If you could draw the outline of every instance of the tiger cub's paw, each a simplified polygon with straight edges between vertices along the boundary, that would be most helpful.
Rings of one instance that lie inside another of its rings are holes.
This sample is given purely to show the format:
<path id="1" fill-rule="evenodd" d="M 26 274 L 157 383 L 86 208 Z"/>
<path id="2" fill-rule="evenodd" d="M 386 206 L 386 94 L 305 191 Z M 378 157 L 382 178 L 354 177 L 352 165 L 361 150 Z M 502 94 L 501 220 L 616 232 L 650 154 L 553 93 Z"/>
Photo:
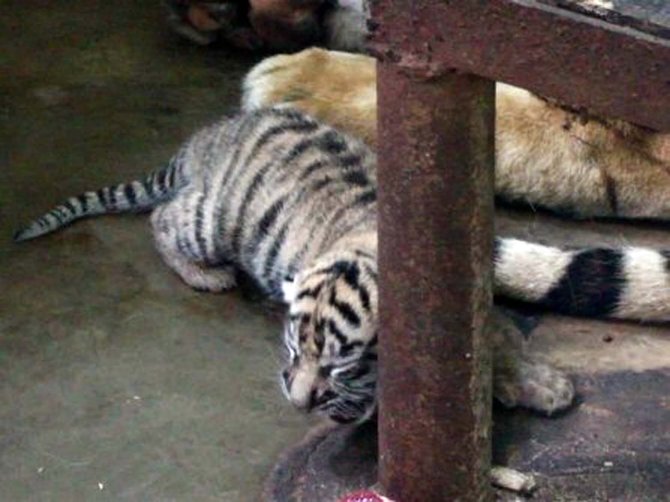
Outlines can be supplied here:
<path id="1" fill-rule="evenodd" d="M 543 363 L 523 359 L 516 364 L 515 371 L 498 373 L 494 386 L 494 396 L 507 407 L 514 407 L 519 406 L 531 409 L 550 416 L 569 407 L 573 403 L 575 395 L 574 385 L 568 376 L 563 372 Z"/>
<path id="2" fill-rule="evenodd" d="M 218 293 L 233 288 L 236 284 L 235 274 L 233 269 L 229 267 L 223 268 L 205 268 L 195 264 L 191 266 L 178 271 L 183 280 L 191 287 L 198 291 Z"/>

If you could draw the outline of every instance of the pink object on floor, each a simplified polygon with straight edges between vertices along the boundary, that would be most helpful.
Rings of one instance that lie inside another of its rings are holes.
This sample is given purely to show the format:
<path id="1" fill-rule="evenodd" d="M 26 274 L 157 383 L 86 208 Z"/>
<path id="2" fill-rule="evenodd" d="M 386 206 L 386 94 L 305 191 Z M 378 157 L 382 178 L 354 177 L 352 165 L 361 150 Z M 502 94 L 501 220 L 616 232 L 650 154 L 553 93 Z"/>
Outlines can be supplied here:
<path id="1" fill-rule="evenodd" d="M 369 490 L 363 490 L 347 495 L 338 502 L 394 502 L 389 499 Z"/>

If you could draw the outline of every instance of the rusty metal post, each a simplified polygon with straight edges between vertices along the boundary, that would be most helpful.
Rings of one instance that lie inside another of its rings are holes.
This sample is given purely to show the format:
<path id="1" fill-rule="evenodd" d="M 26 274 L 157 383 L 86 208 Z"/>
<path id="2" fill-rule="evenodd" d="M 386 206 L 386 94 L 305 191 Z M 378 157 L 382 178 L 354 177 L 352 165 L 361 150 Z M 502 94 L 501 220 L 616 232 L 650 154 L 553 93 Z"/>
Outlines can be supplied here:
<path id="1" fill-rule="evenodd" d="M 494 83 L 478 77 L 448 72 L 434 76 L 429 65 L 413 59 L 409 66 L 390 56 L 378 63 L 379 193 L 380 342 L 379 411 L 380 482 L 387 495 L 402 502 L 480 501 L 489 499 L 491 375 L 490 353 L 483 333 L 491 302 L 492 243 L 493 239 Z"/>

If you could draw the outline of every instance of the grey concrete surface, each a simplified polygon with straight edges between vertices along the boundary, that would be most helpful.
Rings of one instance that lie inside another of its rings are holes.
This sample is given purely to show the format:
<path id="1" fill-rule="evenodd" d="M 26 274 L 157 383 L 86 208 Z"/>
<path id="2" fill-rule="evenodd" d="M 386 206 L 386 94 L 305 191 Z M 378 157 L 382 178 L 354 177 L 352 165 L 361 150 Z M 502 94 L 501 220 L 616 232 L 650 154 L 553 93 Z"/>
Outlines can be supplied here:
<path id="1" fill-rule="evenodd" d="M 258 501 L 262 481 L 280 451 L 304 434 L 308 422 L 283 400 L 275 377 L 280 364 L 280 324 L 276 312 L 238 292 L 214 296 L 190 290 L 166 268 L 153 249 L 145 216 L 112 216 L 81 222 L 56 235 L 20 245 L 10 242 L 11 231 L 70 194 L 137 176 L 165 162 L 190 132 L 237 106 L 239 79 L 254 61 L 250 56 L 225 50 L 201 49 L 180 42 L 165 29 L 159 2 L 135 0 L 58 2 L 11 0 L 0 3 L 0 501 L 193 500 Z"/>

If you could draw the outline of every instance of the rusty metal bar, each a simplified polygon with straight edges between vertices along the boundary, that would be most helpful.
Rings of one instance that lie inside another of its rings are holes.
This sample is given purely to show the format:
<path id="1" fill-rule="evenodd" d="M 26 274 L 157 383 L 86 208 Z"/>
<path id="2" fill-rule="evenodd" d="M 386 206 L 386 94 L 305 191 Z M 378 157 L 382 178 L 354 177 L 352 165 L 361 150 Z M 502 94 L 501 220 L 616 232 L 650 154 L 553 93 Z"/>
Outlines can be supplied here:
<path id="1" fill-rule="evenodd" d="M 555 99 L 568 106 L 662 130 L 670 130 L 670 115 L 658 111 L 670 109 L 670 42 L 658 36 L 663 26 L 644 31 L 645 23 L 625 26 L 625 17 L 617 24 L 533 0 L 491 0 L 484 2 L 378 0 L 373 3 L 374 35 L 371 51 L 378 57 L 379 163 L 380 370 L 379 379 L 379 477 L 386 494 L 402 502 L 489 499 L 490 354 L 483 333 L 490 301 L 493 184 L 493 84 L 482 77 L 508 82 Z"/>
<path id="2" fill-rule="evenodd" d="M 483 329 L 491 304 L 491 278 L 493 218 L 494 83 L 479 77 L 449 73 L 434 79 L 416 78 L 392 61 L 383 61 L 378 65 L 379 155 L 379 261 L 380 275 L 379 476 L 386 495 L 403 502 L 477 501 L 490 499 L 488 476 L 490 460 L 490 356 Z"/>
<path id="3" fill-rule="evenodd" d="M 379 16 L 373 52 L 407 70 L 429 75 L 441 74 L 451 68 L 520 86 L 541 95 L 548 96 L 576 109 L 585 109 L 595 114 L 626 120 L 658 130 L 670 130 L 670 114 L 658 110 L 670 110 L 670 41 L 632 27 L 613 24 L 600 19 L 531 0 L 450 1 L 438 0 L 378 0 L 373 7 L 384 16 Z"/>

